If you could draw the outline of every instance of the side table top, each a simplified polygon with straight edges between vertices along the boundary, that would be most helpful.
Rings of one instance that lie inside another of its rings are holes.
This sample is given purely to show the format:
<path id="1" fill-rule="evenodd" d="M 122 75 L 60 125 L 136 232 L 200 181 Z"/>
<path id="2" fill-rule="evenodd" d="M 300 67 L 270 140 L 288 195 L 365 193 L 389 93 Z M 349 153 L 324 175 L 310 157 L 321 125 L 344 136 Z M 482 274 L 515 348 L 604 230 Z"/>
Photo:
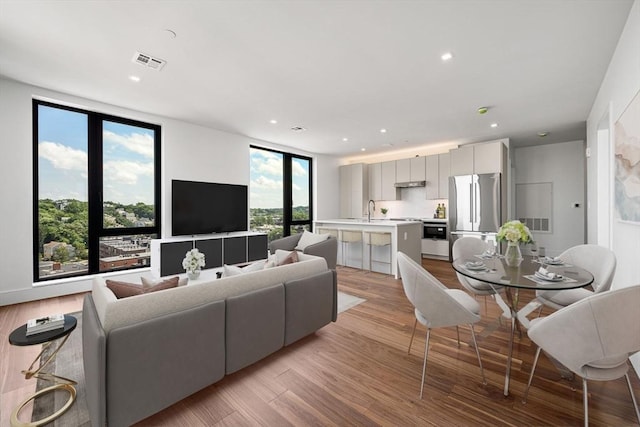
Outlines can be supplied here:
<path id="1" fill-rule="evenodd" d="M 26 331 L 27 327 L 26 323 L 15 329 L 9 336 L 9 340 L 10 344 L 18 346 L 27 346 L 40 344 L 54 340 L 65 336 L 71 333 L 77 327 L 77 320 L 74 316 L 68 315 L 64 315 L 64 324 L 62 328 L 60 328 L 31 335 L 27 336 Z"/>

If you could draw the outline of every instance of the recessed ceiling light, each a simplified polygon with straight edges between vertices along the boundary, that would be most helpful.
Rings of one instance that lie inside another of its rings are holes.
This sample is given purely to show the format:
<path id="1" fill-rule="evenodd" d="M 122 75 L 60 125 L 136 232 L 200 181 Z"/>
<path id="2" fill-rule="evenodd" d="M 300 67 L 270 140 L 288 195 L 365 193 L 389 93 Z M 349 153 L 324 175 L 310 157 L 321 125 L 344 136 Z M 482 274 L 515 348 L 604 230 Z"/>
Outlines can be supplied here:
<path id="1" fill-rule="evenodd" d="M 349 140 L 347 139 L 349 138 L 346 137 L 342 138 L 343 143 L 344 142 L 347 142 Z"/>
<path id="2" fill-rule="evenodd" d="M 451 52 L 447 52 L 443 54 L 442 53 L 441 59 L 446 62 L 447 61 L 451 60 L 453 58 L 453 54 Z"/>
<path id="3" fill-rule="evenodd" d="M 299 132 L 306 131 L 307 129 L 303 127 L 299 126 L 293 126 L 295 127 L 291 127 L 290 129 L 295 132 Z"/>
<path id="4" fill-rule="evenodd" d="M 366 151 L 366 148 L 362 147 L 364 148 L 361 148 L 362 153 L 363 152 Z"/>
<path id="5" fill-rule="evenodd" d="M 272 124 L 276 124 L 278 123 L 277 120 L 273 119 L 272 119 L 268 122 Z"/>
<path id="6" fill-rule="evenodd" d="M 176 32 L 170 29 L 165 29 L 164 31 L 167 36 L 172 39 L 176 38 L 177 34 Z"/>
<path id="7" fill-rule="evenodd" d="M 497 128 L 498 126 L 498 124 L 497 123 L 493 123 L 489 126 L 492 128 Z"/>
<path id="8" fill-rule="evenodd" d="M 545 137 L 550 133 L 548 132 L 544 131 L 546 132 L 539 132 L 537 135 L 540 137 Z"/>
<path id="9" fill-rule="evenodd" d="M 383 128 L 381 129 L 380 130 L 381 133 L 386 133 L 387 131 L 387 129 Z"/>
<path id="10" fill-rule="evenodd" d="M 477 110 L 478 114 L 482 114 L 480 115 L 487 113 L 489 108 L 487 107 L 479 107 Z"/>
<path id="11" fill-rule="evenodd" d="M 130 75 L 129 78 L 131 81 L 136 82 L 140 82 L 141 80 L 142 79 L 138 76 L 132 75 Z"/>

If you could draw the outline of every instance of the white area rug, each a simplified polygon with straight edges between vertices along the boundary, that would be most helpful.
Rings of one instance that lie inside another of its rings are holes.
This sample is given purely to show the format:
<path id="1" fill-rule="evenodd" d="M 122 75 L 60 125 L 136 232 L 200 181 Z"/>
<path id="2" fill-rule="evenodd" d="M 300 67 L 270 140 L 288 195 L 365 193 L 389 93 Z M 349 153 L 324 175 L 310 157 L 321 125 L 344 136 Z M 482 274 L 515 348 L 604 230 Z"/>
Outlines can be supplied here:
<path id="1" fill-rule="evenodd" d="M 367 300 L 351 295 L 338 291 L 337 299 L 338 301 L 338 313 L 343 312 L 360 304 Z"/>

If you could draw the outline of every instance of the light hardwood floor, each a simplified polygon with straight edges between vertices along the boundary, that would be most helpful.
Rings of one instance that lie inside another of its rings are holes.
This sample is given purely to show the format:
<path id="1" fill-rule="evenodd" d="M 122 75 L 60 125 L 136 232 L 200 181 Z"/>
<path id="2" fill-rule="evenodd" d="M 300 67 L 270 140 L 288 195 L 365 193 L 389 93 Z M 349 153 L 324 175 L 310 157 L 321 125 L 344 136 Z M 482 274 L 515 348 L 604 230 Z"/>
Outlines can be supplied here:
<path id="1" fill-rule="evenodd" d="M 468 329 L 461 328 L 461 347 L 457 348 L 455 329 L 436 329 L 432 334 L 424 396 L 420 401 L 419 394 L 425 331 L 419 324 L 410 356 L 407 349 L 414 321 L 413 310 L 403 293 L 401 281 L 385 275 L 346 268 L 338 268 L 339 290 L 367 299 L 363 303 L 339 315 L 337 322 L 257 363 L 236 373 L 141 422 L 138 426 L 213 426 L 264 425 L 273 426 L 382 425 L 485 426 L 582 425 L 583 419 L 581 379 L 564 380 L 545 356 L 541 356 L 527 404 L 521 402 L 536 348 L 525 335 L 515 341 L 510 397 L 502 395 L 508 338 L 507 322 L 497 322 L 499 310 L 493 300 L 480 298 L 483 317 L 476 330 L 488 384 L 483 387 Z M 0 308 L 1 394 L 2 399 L 0 425 L 6 425 L 11 409 L 32 389 L 19 373 L 36 354 L 27 356 L 28 349 L 9 346 L 7 337 L 11 330 L 28 319 L 44 313 L 77 311 L 81 309 L 82 294 Z M 589 417 L 592 426 L 638 425 L 625 380 L 589 384 Z M 423 265 L 449 287 L 460 287 L 448 262 L 423 260 Z M 631 376 L 636 396 L 640 396 L 640 381 L 632 369 Z M 522 298 L 524 304 L 532 296 L 525 294 Z M 542 315 L 551 313 L 545 309 Z"/>

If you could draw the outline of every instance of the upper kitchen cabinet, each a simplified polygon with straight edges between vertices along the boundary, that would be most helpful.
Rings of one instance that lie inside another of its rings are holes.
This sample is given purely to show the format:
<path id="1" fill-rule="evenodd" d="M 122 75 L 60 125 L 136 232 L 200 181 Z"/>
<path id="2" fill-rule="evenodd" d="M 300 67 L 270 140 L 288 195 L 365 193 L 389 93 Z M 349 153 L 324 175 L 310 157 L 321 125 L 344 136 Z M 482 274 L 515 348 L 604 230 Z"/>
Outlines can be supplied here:
<path id="1" fill-rule="evenodd" d="M 368 189 L 368 176 L 367 165 L 362 163 L 347 165 L 340 167 L 340 216 L 343 218 L 362 218 L 367 201 Z"/>
<path id="2" fill-rule="evenodd" d="M 448 153 L 426 156 L 426 199 L 444 199 L 448 198 L 448 179 L 450 175 L 450 156 Z"/>
<path id="3" fill-rule="evenodd" d="M 396 183 L 400 183 L 420 181 L 425 181 L 425 156 L 419 156 L 411 158 L 398 160 L 396 162 Z"/>
<path id="4" fill-rule="evenodd" d="M 387 162 L 368 164 L 368 198 L 374 200 L 398 200 L 397 190 L 395 186 L 396 180 L 396 161 L 387 161 Z"/>
<path id="5" fill-rule="evenodd" d="M 456 149 L 450 150 L 450 176 L 473 174 L 492 173 L 503 172 L 504 170 L 506 148 L 502 141 L 494 142 L 463 146 Z"/>
<path id="6" fill-rule="evenodd" d="M 396 161 L 381 162 L 381 200 L 398 200 L 398 192 L 395 186 L 396 180 Z"/>

